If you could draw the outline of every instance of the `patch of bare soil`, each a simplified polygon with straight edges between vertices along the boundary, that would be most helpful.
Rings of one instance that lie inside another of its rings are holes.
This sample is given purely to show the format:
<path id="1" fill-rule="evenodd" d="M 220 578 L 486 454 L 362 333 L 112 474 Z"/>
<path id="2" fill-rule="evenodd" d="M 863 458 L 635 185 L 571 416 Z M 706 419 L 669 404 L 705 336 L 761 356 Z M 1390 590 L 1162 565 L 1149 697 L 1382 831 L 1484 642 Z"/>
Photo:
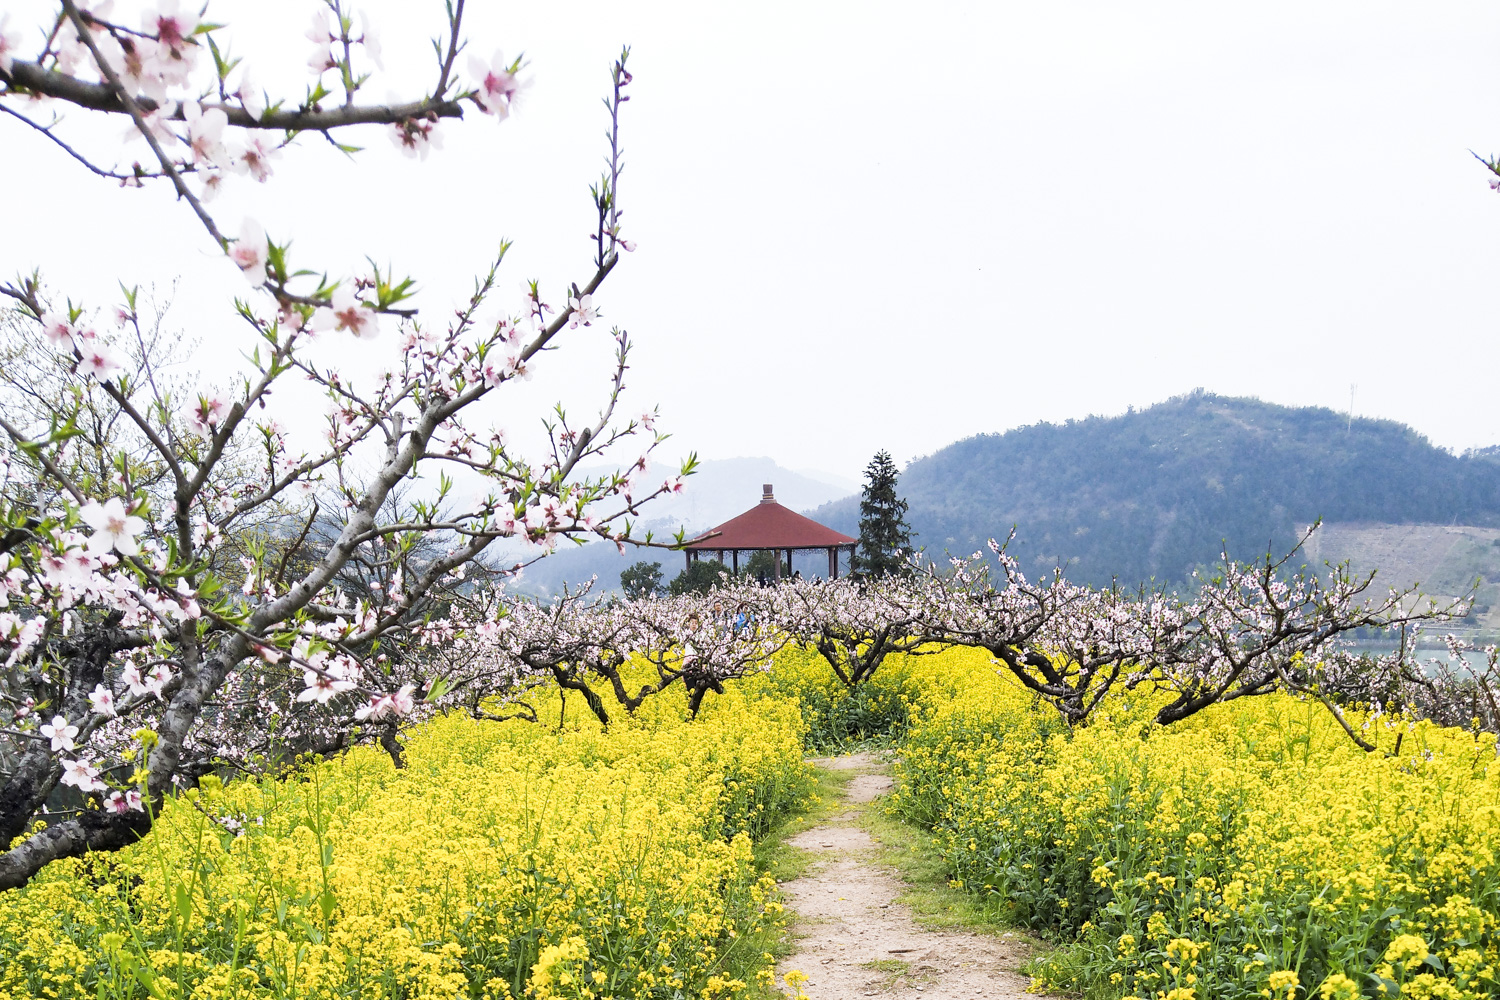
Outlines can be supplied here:
<path id="1" fill-rule="evenodd" d="M 1025 942 L 965 931 L 927 931 L 917 926 L 908 908 L 896 902 L 903 885 L 892 872 L 873 863 L 874 840 L 856 825 L 861 811 L 894 784 L 879 760 L 870 753 L 813 761 L 829 769 L 857 771 L 844 797 L 850 808 L 825 825 L 802 832 L 787 842 L 818 857 L 809 874 L 781 886 L 789 909 L 796 915 L 797 950 L 777 966 L 780 977 L 795 968 L 809 977 L 803 989 L 811 1000 L 882 996 L 917 997 L 939 1000 L 999 1000 L 1024 997 L 1029 980 L 1016 970 L 1029 956 Z"/>

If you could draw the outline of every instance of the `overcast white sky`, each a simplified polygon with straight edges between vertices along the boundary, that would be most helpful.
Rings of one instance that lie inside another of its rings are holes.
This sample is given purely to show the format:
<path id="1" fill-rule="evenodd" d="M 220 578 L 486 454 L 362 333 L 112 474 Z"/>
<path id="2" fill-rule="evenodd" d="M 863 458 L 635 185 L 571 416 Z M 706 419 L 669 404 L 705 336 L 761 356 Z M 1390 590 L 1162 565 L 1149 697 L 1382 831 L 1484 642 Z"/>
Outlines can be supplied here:
<path id="1" fill-rule="evenodd" d="M 443 127 L 446 148 L 420 164 L 402 159 L 377 131 L 354 164 L 308 140 L 281 160 L 269 186 L 242 183 L 216 204 L 229 231 L 248 213 L 315 267 L 356 270 L 367 255 L 413 273 L 431 315 L 461 295 L 502 236 L 518 241 L 502 287 L 516 302 L 522 277 L 539 277 L 558 301 L 565 282 L 587 278 L 591 205 L 586 190 L 600 163 L 608 64 L 622 42 L 632 45 L 633 99 L 625 110 L 625 233 L 640 243 L 597 296 L 607 318 L 635 335 L 630 410 L 660 403 L 673 450 L 715 458 L 757 454 L 854 478 L 879 447 L 906 461 L 973 433 L 1141 407 L 1193 388 L 1345 410 L 1355 382 L 1358 414 L 1400 419 L 1451 449 L 1500 442 L 1496 386 L 1500 201 L 1469 152 L 1500 151 L 1500 8 L 1491 3 L 1299 3 L 998 3 L 472 4 L 468 33 L 477 52 L 525 50 L 533 82 L 519 115 L 502 125 L 477 113 Z M 123 192 L 89 176 L 36 136 L 0 119 L 0 274 L 40 267 L 57 289 L 98 302 L 125 283 L 182 281 L 173 318 L 203 345 L 196 359 L 209 373 L 227 372 L 243 342 L 225 300 L 244 283 L 166 192 Z M 288 96 L 300 95 L 307 0 L 213 3 L 262 84 Z M 371 92 L 410 91 L 426 79 L 441 3 L 372 3 L 391 74 Z M 557 356 L 510 410 L 519 422 L 555 396 L 589 406 L 606 371 L 602 330 Z M 15 23 L 34 24 L 45 4 L 0 1 Z"/>

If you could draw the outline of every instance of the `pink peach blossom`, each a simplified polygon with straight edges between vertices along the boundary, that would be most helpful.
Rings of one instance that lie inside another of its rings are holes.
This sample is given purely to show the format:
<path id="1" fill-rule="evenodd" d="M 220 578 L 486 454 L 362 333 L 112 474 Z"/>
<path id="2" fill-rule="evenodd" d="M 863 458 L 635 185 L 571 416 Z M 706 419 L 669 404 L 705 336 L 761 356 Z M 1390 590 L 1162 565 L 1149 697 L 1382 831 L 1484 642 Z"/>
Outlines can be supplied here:
<path id="1" fill-rule="evenodd" d="M 264 231 L 256 221 L 247 218 L 242 225 L 239 237 L 232 245 L 229 252 L 231 258 L 242 271 L 253 287 L 262 287 L 266 281 L 266 268 L 268 257 L 268 245 Z"/>
<path id="2" fill-rule="evenodd" d="M 120 498 L 112 497 L 102 505 L 95 501 L 87 502 L 80 510 L 80 518 L 94 530 L 88 542 L 89 554 L 99 555 L 113 550 L 127 556 L 139 555 L 139 547 L 135 537 L 145 530 L 146 525 L 143 519 L 127 512 Z"/>
<path id="3" fill-rule="evenodd" d="M 495 115 L 502 121 L 511 113 L 516 95 L 522 86 L 500 52 L 496 50 L 490 64 L 486 65 L 478 56 L 470 56 L 469 69 L 478 84 L 471 97 L 484 113 Z"/>

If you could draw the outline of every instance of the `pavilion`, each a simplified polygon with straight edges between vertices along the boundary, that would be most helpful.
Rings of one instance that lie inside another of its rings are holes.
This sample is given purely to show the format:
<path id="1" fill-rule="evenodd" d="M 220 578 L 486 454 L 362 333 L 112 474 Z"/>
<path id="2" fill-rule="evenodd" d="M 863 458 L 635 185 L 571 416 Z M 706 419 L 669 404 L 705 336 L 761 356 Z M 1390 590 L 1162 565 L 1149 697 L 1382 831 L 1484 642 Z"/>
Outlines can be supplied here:
<path id="1" fill-rule="evenodd" d="M 740 552 L 772 551 L 775 555 L 775 575 L 778 580 L 783 576 L 783 555 L 785 555 L 785 575 L 792 575 L 792 551 L 800 549 L 821 549 L 827 552 L 829 578 L 838 576 L 838 553 L 846 549 L 852 559 L 858 540 L 833 530 L 777 503 L 774 498 L 772 484 L 764 484 L 762 500 L 754 507 L 692 540 L 685 547 L 688 567 L 705 552 L 714 553 L 721 563 L 726 552 L 730 553 L 733 571 L 738 572 L 738 557 Z"/>

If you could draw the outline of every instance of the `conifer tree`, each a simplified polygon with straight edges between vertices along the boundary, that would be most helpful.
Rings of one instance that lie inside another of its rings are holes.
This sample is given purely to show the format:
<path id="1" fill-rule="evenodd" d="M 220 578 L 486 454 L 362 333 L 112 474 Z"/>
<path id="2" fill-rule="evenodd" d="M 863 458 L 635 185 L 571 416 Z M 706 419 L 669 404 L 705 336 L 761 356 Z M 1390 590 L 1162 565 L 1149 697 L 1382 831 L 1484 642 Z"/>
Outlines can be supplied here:
<path id="1" fill-rule="evenodd" d="M 911 529 L 905 518 L 908 503 L 897 495 L 898 471 L 889 453 L 881 449 L 865 469 L 866 484 L 863 491 L 860 507 L 859 546 L 854 558 L 852 569 L 855 574 L 868 577 L 891 575 L 908 576 L 912 569 L 907 561 L 911 549 Z"/>

